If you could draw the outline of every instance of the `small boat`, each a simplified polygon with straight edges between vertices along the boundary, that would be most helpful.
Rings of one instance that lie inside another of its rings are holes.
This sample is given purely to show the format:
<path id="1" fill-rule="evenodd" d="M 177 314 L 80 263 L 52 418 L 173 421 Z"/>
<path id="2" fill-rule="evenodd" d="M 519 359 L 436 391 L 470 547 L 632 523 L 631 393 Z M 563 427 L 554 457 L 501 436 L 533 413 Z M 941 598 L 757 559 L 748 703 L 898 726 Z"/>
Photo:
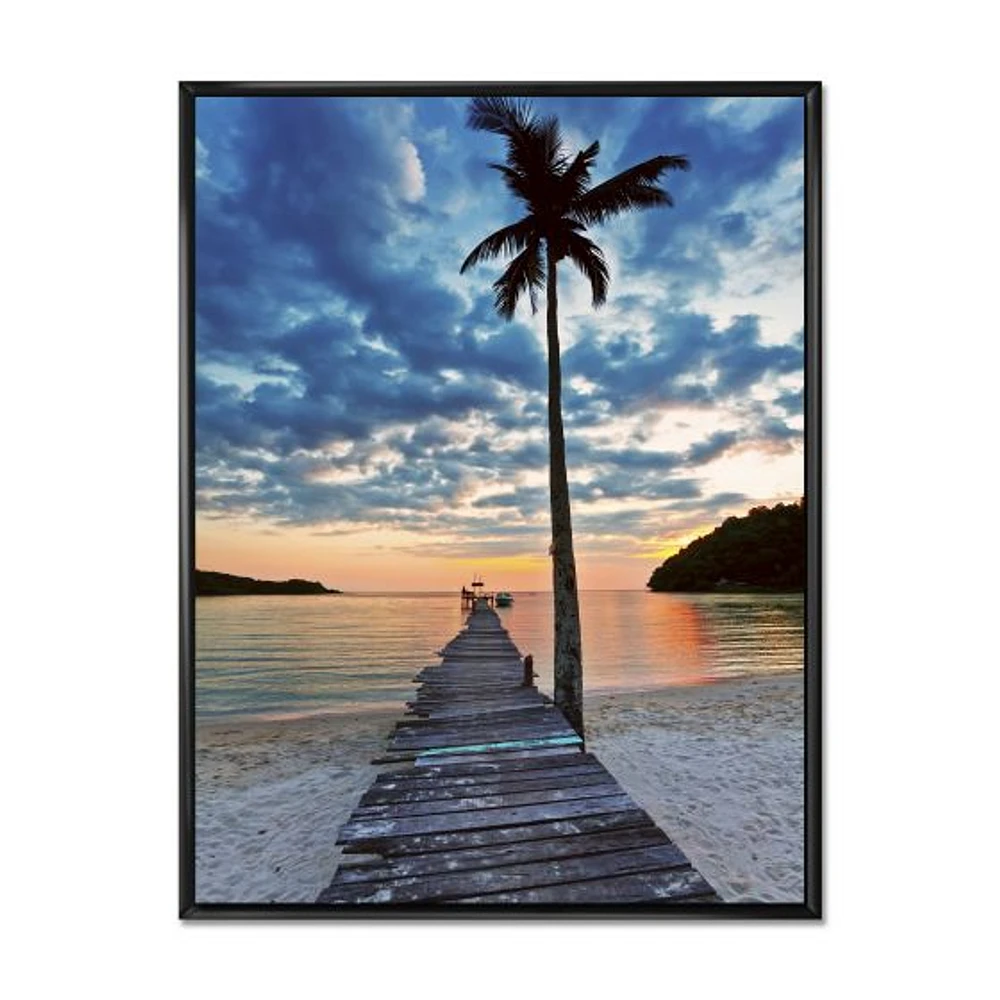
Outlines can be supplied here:
<path id="1" fill-rule="evenodd" d="M 511 594 L 505 591 L 498 591 L 495 596 L 495 604 L 499 607 L 506 607 L 513 604 L 514 600 Z"/>

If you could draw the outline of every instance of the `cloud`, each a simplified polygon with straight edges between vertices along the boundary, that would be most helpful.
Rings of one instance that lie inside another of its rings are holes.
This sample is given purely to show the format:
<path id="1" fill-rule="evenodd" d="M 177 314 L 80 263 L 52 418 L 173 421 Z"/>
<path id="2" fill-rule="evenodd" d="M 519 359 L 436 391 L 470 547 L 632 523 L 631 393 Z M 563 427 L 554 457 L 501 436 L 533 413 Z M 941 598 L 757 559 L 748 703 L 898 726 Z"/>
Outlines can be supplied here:
<path id="1" fill-rule="evenodd" d="M 196 156 L 196 422 L 198 509 L 203 515 L 348 533 L 365 525 L 419 532 L 428 544 L 463 532 L 506 551 L 537 545 L 547 520 L 546 361 L 542 318 L 522 309 L 511 323 L 496 319 L 491 286 L 502 264 L 460 277 L 458 265 L 474 244 L 520 212 L 487 164 L 503 154 L 496 138 L 463 128 L 464 101 L 438 98 L 198 98 Z M 649 212 L 595 230 L 613 265 L 612 297 L 603 312 L 592 312 L 584 283 L 567 271 L 562 288 L 563 396 L 576 524 L 583 537 L 617 524 L 644 524 L 668 511 L 712 511 L 738 491 L 712 491 L 702 470 L 747 449 L 776 454 L 801 446 L 802 317 L 781 336 L 764 335 L 763 302 L 787 291 L 801 265 L 801 104 L 791 100 L 749 105 L 682 99 L 560 98 L 538 101 L 541 110 L 559 113 L 573 142 L 602 144 L 596 180 L 658 152 L 687 152 L 694 170 L 668 177 L 676 208 Z M 705 413 L 707 424 L 681 446 L 653 430 L 671 410 Z M 721 303 L 740 279 L 746 308 L 737 312 Z M 613 514 L 602 510 L 612 503 L 636 507 Z"/>
<path id="2" fill-rule="evenodd" d="M 708 438 L 690 447 L 687 452 L 686 459 L 691 465 L 698 465 L 710 461 L 724 453 L 740 440 L 740 435 L 733 431 L 720 431 L 714 433 Z"/>
<path id="3" fill-rule="evenodd" d="M 400 194 L 407 201 L 412 202 L 419 201 L 424 195 L 426 190 L 424 173 L 418 152 L 412 142 L 401 138 L 396 145 L 396 153 L 400 167 Z"/>
<path id="4" fill-rule="evenodd" d="M 777 234 L 770 230 L 767 223 L 781 202 L 788 201 L 801 218 L 801 181 L 787 171 L 790 165 L 801 162 L 803 151 L 803 106 L 800 98 L 783 98 L 763 103 L 754 98 L 734 99 L 714 110 L 701 98 L 651 102 L 625 146 L 621 159 L 626 162 L 642 160 L 662 152 L 687 154 L 693 167 L 688 173 L 669 175 L 668 184 L 675 197 L 674 209 L 646 213 L 638 239 L 626 249 L 624 263 L 629 269 L 659 277 L 673 303 L 684 304 L 701 294 L 722 291 L 732 264 L 725 259 L 725 251 L 748 251 L 757 244 L 771 258 L 801 254 L 801 222 Z"/>
<path id="5" fill-rule="evenodd" d="M 719 217 L 720 242 L 727 247 L 742 249 L 753 243 L 754 239 L 754 227 L 747 214 L 743 212 L 728 212 Z"/>
<path id="6" fill-rule="evenodd" d="M 626 328 L 600 336 L 585 336 L 564 354 L 564 368 L 568 376 L 581 376 L 598 387 L 585 396 L 571 394 L 571 400 L 584 414 L 604 404 L 618 413 L 641 408 L 695 404 L 718 405 L 742 396 L 750 387 L 768 376 L 802 371 L 803 359 L 801 347 L 785 344 L 773 345 L 762 342 L 758 316 L 738 316 L 727 326 L 719 330 L 709 315 L 667 309 L 660 313 L 656 328 L 642 332 Z"/>

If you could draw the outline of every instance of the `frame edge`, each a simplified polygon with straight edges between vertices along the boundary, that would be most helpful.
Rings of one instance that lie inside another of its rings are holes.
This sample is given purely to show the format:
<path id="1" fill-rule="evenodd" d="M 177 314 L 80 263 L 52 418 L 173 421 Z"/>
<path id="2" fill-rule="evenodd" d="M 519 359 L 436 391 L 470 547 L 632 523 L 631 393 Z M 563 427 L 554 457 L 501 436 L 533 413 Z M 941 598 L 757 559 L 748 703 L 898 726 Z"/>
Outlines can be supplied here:
<path id="1" fill-rule="evenodd" d="M 179 439 L 180 548 L 179 585 L 179 689 L 180 743 L 179 808 L 179 918 L 193 916 L 195 909 L 194 863 L 195 859 L 194 744 L 193 638 L 194 634 L 193 601 L 193 513 L 192 466 L 194 451 L 193 389 L 194 369 L 194 216 L 195 94 L 188 84 L 179 85 L 179 304 L 180 308 Z"/>
<path id="2" fill-rule="evenodd" d="M 822 785 L 823 765 L 822 653 L 822 369 L 822 83 L 811 84 L 805 95 L 805 243 L 806 392 L 805 415 L 807 526 L 807 567 L 805 706 L 806 738 L 805 795 L 805 906 L 812 918 L 823 919 Z"/>

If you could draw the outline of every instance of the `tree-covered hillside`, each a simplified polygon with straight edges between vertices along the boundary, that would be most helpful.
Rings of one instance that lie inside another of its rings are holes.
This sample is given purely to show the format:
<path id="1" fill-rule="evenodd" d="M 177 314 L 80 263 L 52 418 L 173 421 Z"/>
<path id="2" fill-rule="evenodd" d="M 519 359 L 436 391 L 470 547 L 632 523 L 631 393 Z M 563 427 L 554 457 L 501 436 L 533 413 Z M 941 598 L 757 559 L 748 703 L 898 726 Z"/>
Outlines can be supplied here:
<path id="1" fill-rule="evenodd" d="M 777 504 L 774 508 L 755 507 L 744 517 L 730 517 L 709 534 L 697 539 L 668 559 L 654 571 L 647 584 L 653 591 L 705 591 L 733 589 L 803 590 L 806 577 L 806 518 L 804 500 L 796 504 Z"/>
<path id="2" fill-rule="evenodd" d="M 195 596 L 269 595 L 282 595 L 340 593 L 340 591 L 327 589 L 321 582 L 292 579 L 284 581 L 268 581 L 217 572 L 203 571 L 195 569 Z"/>

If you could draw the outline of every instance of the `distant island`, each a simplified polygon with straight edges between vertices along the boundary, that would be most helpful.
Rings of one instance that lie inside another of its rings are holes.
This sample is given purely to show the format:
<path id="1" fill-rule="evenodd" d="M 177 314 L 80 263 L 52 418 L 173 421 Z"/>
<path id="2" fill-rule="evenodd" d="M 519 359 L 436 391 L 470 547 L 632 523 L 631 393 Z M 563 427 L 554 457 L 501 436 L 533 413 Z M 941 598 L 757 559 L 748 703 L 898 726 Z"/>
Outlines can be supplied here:
<path id="1" fill-rule="evenodd" d="M 195 569 L 195 596 L 269 595 L 339 594 L 343 591 L 326 588 L 321 582 L 298 579 L 291 579 L 283 581 L 268 581 L 217 572 L 203 571 Z"/>
<path id="2" fill-rule="evenodd" d="M 804 501 L 795 504 L 778 504 L 772 508 L 764 506 L 754 507 L 745 517 L 730 517 L 710 533 L 695 540 L 668 559 L 654 571 L 646 585 L 653 591 L 695 592 L 718 591 L 801 591 L 805 589 L 806 569 L 806 521 Z"/>

